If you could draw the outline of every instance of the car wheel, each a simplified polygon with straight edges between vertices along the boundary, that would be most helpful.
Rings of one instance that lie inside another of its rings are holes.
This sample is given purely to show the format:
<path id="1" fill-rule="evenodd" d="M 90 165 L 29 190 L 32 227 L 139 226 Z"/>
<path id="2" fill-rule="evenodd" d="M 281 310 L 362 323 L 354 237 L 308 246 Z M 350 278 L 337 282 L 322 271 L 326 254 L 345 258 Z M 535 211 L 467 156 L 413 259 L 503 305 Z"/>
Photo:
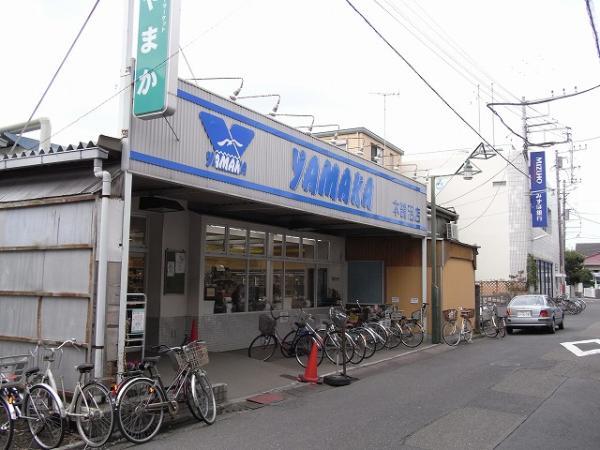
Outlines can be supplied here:
<path id="1" fill-rule="evenodd" d="M 558 330 L 564 330 L 564 317 L 563 317 L 560 324 L 558 328 L 560 329 Z"/>
<path id="2" fill-rule="evenodd" d="M 555 320 L 553 317 L 552 323 L 549 330 L 551 334 L 557 333 L 556 332 L 556 325 Z"/>
<path id="3" fill-rule="evenodd" d="M 513 328 L 507 327 L 506 330 L 507 334 L 513 334 Z"/>

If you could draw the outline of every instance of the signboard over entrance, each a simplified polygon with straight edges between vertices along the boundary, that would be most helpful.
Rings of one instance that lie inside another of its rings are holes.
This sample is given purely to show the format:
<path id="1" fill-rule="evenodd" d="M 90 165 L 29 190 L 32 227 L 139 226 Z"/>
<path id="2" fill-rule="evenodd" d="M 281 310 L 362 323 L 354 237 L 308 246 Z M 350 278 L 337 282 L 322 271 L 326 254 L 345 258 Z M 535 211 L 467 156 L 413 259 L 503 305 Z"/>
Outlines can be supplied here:
<path id="1" fill-rule="evenodd" d="M 532 227 L 547 227 L 547 201 L 545 163 L 545 154 L 542 150 L 541 152 L 531 152 L 530 155 L 531 203 Z"/>

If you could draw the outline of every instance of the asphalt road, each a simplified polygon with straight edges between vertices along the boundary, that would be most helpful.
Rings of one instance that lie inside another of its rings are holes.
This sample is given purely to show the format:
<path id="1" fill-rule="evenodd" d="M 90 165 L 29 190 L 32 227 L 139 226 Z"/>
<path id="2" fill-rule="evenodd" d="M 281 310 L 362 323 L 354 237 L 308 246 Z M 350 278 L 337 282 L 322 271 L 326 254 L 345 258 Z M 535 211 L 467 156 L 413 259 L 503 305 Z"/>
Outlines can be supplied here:
<path id="1" fill-rule="evenodd" d="M 567 316 L 564 330 L 553 335 L 542 332 L 515 333 L 501 340 L 484 338 L 451 349 L 444 344 L 353 373 L 360 379 L 345 387 L 307 386 L 299 390 L 286 392 L 284 401 L 257 409 L 224 414 L 210 428 L 200 423 L 184 427 L 171 427 L 167 424 L 154 441 L 136 447 L 142 449 L 396 449 L 600 449 L 600 427 L 598 421 L 600 406 L 600 354 L 577 357 L 560 343 L 600 338 L 600 303 L 591 302 L 586 311 L 578 316 Z M 600 349 L 600 343 L 580 345 L 581 351 Z M 127 448 L 129 444 L 117 444 L 118 448 Z"/>

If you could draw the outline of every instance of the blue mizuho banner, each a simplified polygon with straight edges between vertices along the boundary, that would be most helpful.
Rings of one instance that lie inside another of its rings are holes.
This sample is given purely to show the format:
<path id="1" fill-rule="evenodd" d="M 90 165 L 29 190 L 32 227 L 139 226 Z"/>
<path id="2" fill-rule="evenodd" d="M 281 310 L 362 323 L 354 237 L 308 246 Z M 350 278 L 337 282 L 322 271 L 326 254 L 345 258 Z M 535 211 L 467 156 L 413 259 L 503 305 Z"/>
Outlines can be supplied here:
<path id="1" fill-rule="evenodd" d="M 548 227 L 546 180 L 545 159 L 545 154 L 542 150 L 541 152 L 530 152 L 530 166 L 531 192 L 530 196 L 531 202 L 532 227 Z"/>

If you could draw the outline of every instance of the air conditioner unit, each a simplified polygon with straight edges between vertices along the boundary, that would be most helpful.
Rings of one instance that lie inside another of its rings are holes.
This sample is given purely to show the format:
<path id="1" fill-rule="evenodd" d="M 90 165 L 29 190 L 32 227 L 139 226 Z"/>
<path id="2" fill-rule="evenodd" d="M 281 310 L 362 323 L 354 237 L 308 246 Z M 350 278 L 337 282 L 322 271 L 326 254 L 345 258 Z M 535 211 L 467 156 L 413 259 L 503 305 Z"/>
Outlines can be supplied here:
<path id="1" fill-rule="evenodd" d="M 456 223 L 447 223 L 446 226 L 446 235 L 447 239 L 452 240 L 458 240 L 458 227 Z"/>

